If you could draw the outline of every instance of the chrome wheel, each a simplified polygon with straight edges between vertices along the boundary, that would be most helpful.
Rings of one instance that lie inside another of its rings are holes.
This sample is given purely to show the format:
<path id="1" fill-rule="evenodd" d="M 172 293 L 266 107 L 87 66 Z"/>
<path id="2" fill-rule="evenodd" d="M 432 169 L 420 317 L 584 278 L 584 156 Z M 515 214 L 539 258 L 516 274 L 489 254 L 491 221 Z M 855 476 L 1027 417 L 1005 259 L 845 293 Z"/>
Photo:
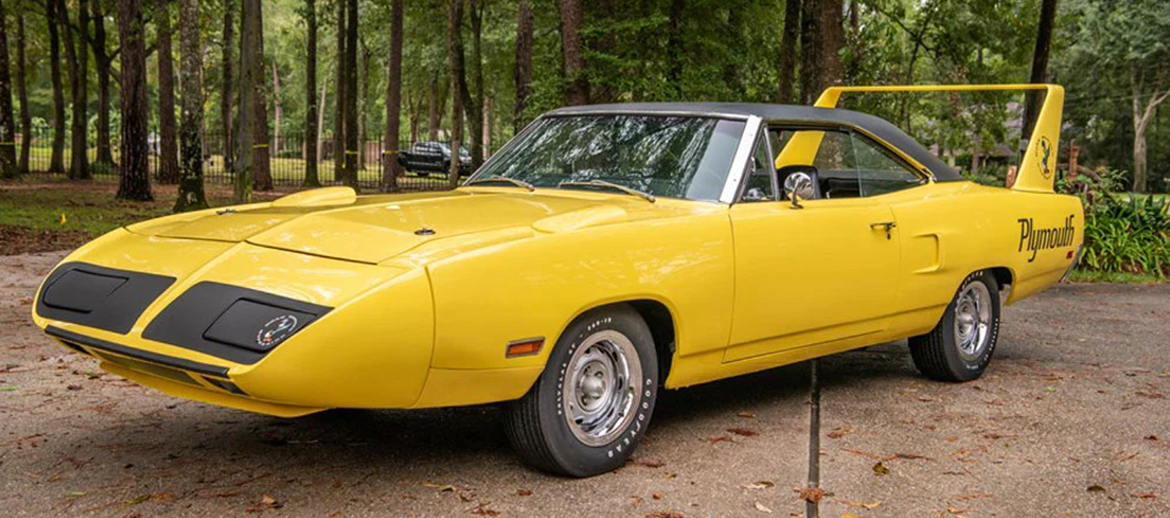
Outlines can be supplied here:
<path id="1" fill-rule="evenodd" d="M 641 400 L 636 381 L 642 379 L 641 363 L 633 344 L 624 334 L 613 330 L 602 330 L 587 337 L 573 353 L 562 381 L 562 397 L 563 413 L 569 428 L 577 439 L 588 446 L 602 446 L 612 441 L 629 425 Z"/>
<path id="2" fill-rule="evenodd" d="M 991 327 L 992 311 L 992 304 L 991 295 L 987 287 L 983 282 L 975 281 L 968 284 L 963 288 L 956 300 L 954 324 L 954 336 L 960 354 L 965 360 L 973 361 L 981 356 L 988 345 Z"/>

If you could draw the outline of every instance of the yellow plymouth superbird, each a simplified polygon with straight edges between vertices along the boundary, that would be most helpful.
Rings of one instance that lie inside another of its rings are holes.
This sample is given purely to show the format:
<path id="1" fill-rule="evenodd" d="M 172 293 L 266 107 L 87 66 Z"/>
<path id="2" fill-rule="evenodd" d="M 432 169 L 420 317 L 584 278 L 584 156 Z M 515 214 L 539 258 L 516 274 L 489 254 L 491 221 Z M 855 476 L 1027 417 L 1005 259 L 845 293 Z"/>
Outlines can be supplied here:
<path id="1" fill-rule="evenodd" d="M 420 408 L 504 402 L 507 434 L 526 462 L 553 473 L 585 477 L 621 466 L 648 428 L 659 390 L 692 385 L 907 337 L 915 365 L 929 378 L 951 381 L 973 380 L 986 369 L 996 345 L 1001 301 L 1009 305 L 1060 280 L 1074 266 L 1084 234 L 1080 200 L 1052 192 L 1064 90 L 1054 85 L 991 86 L 830 88 L 815 107 L 742 104 L 632 104 L 563 108 L 544 115 L 520 133 L 460 188 L 445 192 L 361 196 L 342 186 L 306 191 L 273 201 L 169 216 L 118 229 L 72 252 L 42 283 L 33 310 L 34 322 L 66 347 L 99 360 L 103 369 L 174 396 L 288 418 L 331 408 Z M 1038 122 L 1011 189 L 972 184 L 890 123 L 875 117 L 834 107 L 844 91 L 1045 90 Z"/>

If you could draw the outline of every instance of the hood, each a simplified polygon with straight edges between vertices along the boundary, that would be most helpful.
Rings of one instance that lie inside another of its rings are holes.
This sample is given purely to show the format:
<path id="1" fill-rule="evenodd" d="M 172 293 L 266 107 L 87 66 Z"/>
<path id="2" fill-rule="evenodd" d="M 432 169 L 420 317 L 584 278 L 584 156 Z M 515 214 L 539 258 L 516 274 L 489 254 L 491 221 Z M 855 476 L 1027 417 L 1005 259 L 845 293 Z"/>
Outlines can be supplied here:
<path id="1" fill-rule="evenodd" d="M 527 232 L 506 232 L 511 238 L 572 231 L 595 226 L 681 214 L 690 202 L 647 203 L 643 200 L 623 195 L 600 195 L 596 193 L 560 191 L 546 194 L 483 189 L 461 190 L 456 191 L 359 197 L 342 205 L 306 207 L 265 204 L 176 216 L 127 227 L 133 232 L 167 238 L 241 242 L 319 256 L 374 264 L 393 258 L 428 243 L 439 245 L 450 238 L 453 246 L 466 246 L 467 237 L 507 229 L 523 229 Z"/>

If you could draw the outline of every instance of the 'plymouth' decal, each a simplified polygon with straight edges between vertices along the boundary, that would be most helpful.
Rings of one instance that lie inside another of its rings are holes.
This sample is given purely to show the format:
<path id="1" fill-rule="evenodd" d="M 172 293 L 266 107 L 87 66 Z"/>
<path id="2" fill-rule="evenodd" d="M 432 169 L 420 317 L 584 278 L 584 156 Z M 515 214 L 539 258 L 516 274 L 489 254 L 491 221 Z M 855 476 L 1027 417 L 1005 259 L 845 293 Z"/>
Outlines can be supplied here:
<path id="1" fill-rule="evenodd" d="M 1069 215 L 1064 221 L 1064 225 L 1059 227 L 1035 229 L 1032 218 L 1022 218 L 1017 220 L 1021 228 L 1019 246 L 1018 251 L 1022 252 L 1027 251 L 1032 253 L 1028 261 L 1033 263 L 1039 250 L 1060 248 L 1070 246 L 1075 238 L 1075 229 L 1073 225 L 1074 215 Z"/>

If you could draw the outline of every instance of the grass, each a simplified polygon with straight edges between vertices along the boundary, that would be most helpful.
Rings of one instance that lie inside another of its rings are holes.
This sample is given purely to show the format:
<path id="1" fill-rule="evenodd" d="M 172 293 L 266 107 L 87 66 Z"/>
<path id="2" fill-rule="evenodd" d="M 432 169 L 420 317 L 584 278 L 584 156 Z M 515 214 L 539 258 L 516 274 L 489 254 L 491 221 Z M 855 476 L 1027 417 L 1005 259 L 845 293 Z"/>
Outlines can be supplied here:
<path id="1" fill-rule="evenodd" d="M 1170 279 L 1160 278 L 1151 274 L 1138 274 L 1126 272 L 1114 272 L 1091 270 L 1077 268 L 1071 274 L 1069 280 L 1073 282 L 1098 283 L 1139 284 L 1157 284 L 1170 282 Z"/>

